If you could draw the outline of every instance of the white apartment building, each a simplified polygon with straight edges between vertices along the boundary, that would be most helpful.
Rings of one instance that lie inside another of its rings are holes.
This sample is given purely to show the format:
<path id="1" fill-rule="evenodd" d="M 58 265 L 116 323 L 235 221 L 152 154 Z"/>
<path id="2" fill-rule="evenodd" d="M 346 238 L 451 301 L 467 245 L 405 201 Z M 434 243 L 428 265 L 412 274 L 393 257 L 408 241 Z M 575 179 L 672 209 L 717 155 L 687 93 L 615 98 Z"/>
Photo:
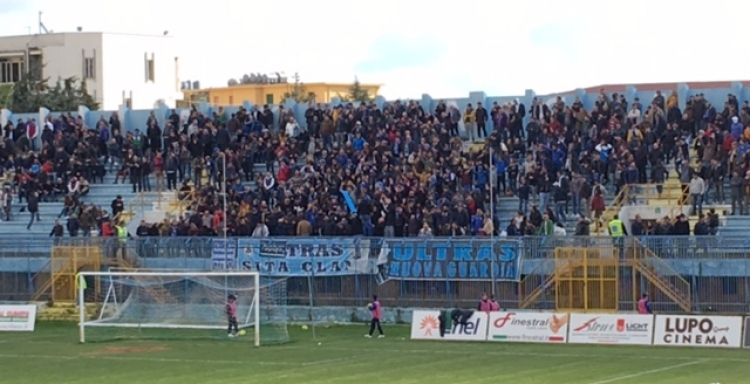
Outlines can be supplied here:
<path id="1" fill-rule="evenodd" d="M 178 59 L 173 38 L 169 36 L 157 36 L 88 32 L 72 32 L 0 37 L 0 83 L 17 82 L 29 67 L 33 68 L 35 63 L 44 63 L 43 76 L 49 78 L 51 86 L 60 78 L 75 77 L 86 82 L 88 92 L 99 102 L 101 110 L 118 110 L 121 105 L 133 109 L 152 109 L 160 100 L 173 108 L 177 100 L 182 99 L 178 70 Z"/>

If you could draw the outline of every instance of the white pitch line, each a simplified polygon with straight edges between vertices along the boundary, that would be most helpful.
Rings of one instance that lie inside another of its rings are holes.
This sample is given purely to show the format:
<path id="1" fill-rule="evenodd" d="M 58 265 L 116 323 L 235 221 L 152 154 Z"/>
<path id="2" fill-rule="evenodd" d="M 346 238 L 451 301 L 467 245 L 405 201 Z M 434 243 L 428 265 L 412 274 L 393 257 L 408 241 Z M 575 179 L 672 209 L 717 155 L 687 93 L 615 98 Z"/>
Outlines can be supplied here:
<path id="1" fill-rule="evenodd" d="M 704 361 L 693 361 L 691 362 L 685 363 L 644 371 L 638 373 L 627 375 L 615 377 L 608 379 L 591 383 L 589 384 L 606 384 L 628 379 L 644 376 L 651 374 L 672 370 L 700 363 Z"/>

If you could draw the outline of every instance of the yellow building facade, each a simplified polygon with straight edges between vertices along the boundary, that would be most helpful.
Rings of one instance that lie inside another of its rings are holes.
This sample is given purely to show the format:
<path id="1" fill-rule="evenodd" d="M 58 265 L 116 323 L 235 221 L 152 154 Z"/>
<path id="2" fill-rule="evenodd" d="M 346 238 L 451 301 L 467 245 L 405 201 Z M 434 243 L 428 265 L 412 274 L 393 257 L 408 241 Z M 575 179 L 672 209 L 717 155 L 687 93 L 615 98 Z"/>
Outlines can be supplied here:
<path id="1" fill-rule="evenodd" d="M 184 98 L 184 103 L 206 102 L 215 106 L 240 106 L 244 101 L 248 101 L 256 105 L 275 104 L 281 103 L 286 95 L 294 92 L 295 83 L 274 83 L 270 84 L 241 84 L 234 86 L 193 90 L 183 90 Z M 315 94 L 315 103 L 328 103 L 334 98 L 348 95 L 352 84 L 338 83 L 304 83 L 304 94 Z M 360 83 L 361 88 L 367 90 L 372 97 L 378 96 L 381 84 L 368 84 Z"/>

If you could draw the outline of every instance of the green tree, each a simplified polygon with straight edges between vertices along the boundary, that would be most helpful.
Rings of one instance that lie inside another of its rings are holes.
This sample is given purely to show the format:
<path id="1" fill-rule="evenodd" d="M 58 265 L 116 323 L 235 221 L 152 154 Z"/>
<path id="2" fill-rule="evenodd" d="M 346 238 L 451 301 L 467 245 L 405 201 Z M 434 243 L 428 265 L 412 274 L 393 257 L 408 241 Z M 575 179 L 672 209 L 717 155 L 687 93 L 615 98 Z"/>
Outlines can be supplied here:
<path id="1" fill-rule="evenodd" d="M 14 86 L 13 99 L 13 112 L 18 113 L 30 113 L 37 112 L 41 106 L 44 106 L 47 90 L 48 92 L 48 79 L 41 77 L 41 69 L 35 67 L 29 69 Z"/>
<path id="2" fill-rule="evenodd" d="M 63 80 L 62 101 L 59 111 L 76 111 L 79 105 L 76 92 L 76 77 L 69 77 L 64 79 Z M 51 110 L 48 106 L 47 108 Z"/>
<path id="3" fill-rule="evenodd" d="M 78 88 L 76 93 L 76 97 L 78 101 L 78 105 L 82 105 L 86 107 L 90 110 L 98 110 L 100 106 L 98 102 L 88 93 L 87 86 L 85 81 L 81 81 Z"/>
<path id="4" fill-rule="evenodd" d="M 14 84 L 0 84 L 0 109 L 7 109 L 12 110 L 12 106 L 14 89 Z"/>
<path id="5" fill-rule="evenodd" d="M 314 92 L 307 92 L 306 88 L 303 82 L 301 82 L 299 74 L 295 73 L 293 78 L 294 80 L 291 91 L 284 93 L 281 103 L 284 103 L 288 100 L 292 100 L 298 103 L 302 103 L 304 104 L 315 101 L 316 96 Z"/>
<path id="6" fill-rule="evenodd" d="M 62 80 L 58 78 L 55 84 L 55 86 L 50 88 L 46 94 L 45 107 L 52 111 L 63 111 L 65 107 L 65 96 L 63 91 L 63 87 Z"/>
<path id="7" fill-rule="evenodd" d="M 42 72 L 40 68 L 30 68 L 14 86 L 12 97 L 13 112 L 20 113 L 30 113 L 37 112 L 41 106 L 56 112 L 77 110 L 78 106 L 83 105 L 92 110 L 97 110 L 100 106 L 88 92 L 84 81 L 78 81 L 76 77 L 58 78 L 54 86 L 50 88 L 48 79 L 40 77 Z"/>
<path id="8" fill-rule="evenodd" d="M 338 95 L 342 102 L 369 102 L 374 100 L 374 97 L 369 94 L 369 90 L 362 87 L 360 82 L 356 76 L 354 82 L 349 89 L 348 95 Z"/>

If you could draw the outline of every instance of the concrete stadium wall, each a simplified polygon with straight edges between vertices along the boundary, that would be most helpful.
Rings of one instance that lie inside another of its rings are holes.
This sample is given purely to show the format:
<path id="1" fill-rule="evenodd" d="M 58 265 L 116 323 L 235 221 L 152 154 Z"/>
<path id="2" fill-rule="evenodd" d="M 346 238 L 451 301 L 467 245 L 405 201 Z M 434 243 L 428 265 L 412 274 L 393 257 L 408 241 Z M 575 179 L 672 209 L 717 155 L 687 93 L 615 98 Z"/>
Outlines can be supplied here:
<path id="1" fill-rule="evenodd" d="M 617 92 L 626 96 L 627 102 L 632 103 L 635 98 L 639 98 L 642 103 L 648 104 L 654 97 L 658 88 L 666 98 L 675 90 L 679 99 L 680 107 L 684 106 L 685 101 L 692 95 L 701 94 L 720 111 L 729 93 L 735 95 L 740 103 L 750 98 L 750 83 L 747 87 L 741 82 L 732 82 L 720 83 L 724 87 L 705 88 L 695 87 L 691 88 L 687 83 L 681 83 L 674 86 L 668 84 L 658 85 L 649 85 L 647 89 L 638 89 L 634 86 L 625 86 L 624 90 Z M 527 90 L 523 95 L 503 96 L 489 96 L 484 91 L 470 92 L 468 97 L 454 97 L 438 99 L 426 94 L 416 99 L 426 109 L 433 110 L 439 101 L 454 102 L 462 110 L 470 103 L 474 105 L 479 102 L 490 106 L 493 102 L 504 103 L 517 99 L 528 107 L 535 96 L 547 103 L 554 102 L 557 96 L 561 96 L 569 105 L 577 96 L 588 110 L 592 108 L 599 94 L 599 89 L 593 90 L 578 89 L 570 92 L 544 95 L 538 94 L 533 90 Z M 108 119 L 113 112 L 118 112 L 123 125 L 126 131 L 143 130 L 150 113 L 154 112 L 162 128 L 172 110 L 169 106 L 162 104 L 153 110 L 130 110 L 123 107 L 116 111 L 90 111 L 85 108 L 81 108 L 77 111 L 52 111 L 53 116 L 62 112 L 66 113 L 70 112 L 75 116 L 81 116 L 88 126 L 93 127 L 102 116 Z M 301 125 L 305 123 L 304 115 L 307 105 L 287 101 L 284 105 L 286 109 L 292 109 Z M 5 110 L 2 118 L 14 121 L 21 119 L 34 118 L 39 119 L 39 113 L 27 114 L 14 114 L 10 111 Z M 211 114 L 219 109 L 204 102 L 196 105 L 196 109 L 204 114 Z M 386 103 L 386 98 L 379 96 L 374 99 L 376 105 L 381 106 Z M 240 107 L 224 107 L 226 113 L 235 113 Z M 242 106 L 248 110 L 254 107 L 252 103 L 245 101 Z M 273 106 L 275 117 L 274 122 L 278 122 L 278 106 Z M 340 99 L 334 98 L 330 104 L 335 106 L 341 104 Z M 612 92 L 606 91 L 610 97 Z M 710 85 L 719 83 L 706 83 Z"/>
<path id="2" fill-rule="evenodd" d="M 747 277 L 750 273 L 750 259 L 745 258 L 731 259 L 708 258 L 686 258 L 680 259 L 666 258 L 662 259 L 671 270 L 658 271 L 664 275 L 671 275 L 675 273 L 685 276 L 728 277 Z M 212 270 L 212 260 L 208 258 L 202 259 L 196 258 L 141 258 L 139 262 L 142 268 L 182 270 Z M 0 258 L 0 272 L 4 273 L 24 275 L 31 275 L 36 273 L 49 271 L 49 257 L 26 257 Z M 522 260 L 520 271 L 522 276 L 533 272 L 537 274 L 552 274 L 553 264 L 547 263 L 540 268 L 540 264 L 544 263 L 546 259 L 531 258 Z"/>

